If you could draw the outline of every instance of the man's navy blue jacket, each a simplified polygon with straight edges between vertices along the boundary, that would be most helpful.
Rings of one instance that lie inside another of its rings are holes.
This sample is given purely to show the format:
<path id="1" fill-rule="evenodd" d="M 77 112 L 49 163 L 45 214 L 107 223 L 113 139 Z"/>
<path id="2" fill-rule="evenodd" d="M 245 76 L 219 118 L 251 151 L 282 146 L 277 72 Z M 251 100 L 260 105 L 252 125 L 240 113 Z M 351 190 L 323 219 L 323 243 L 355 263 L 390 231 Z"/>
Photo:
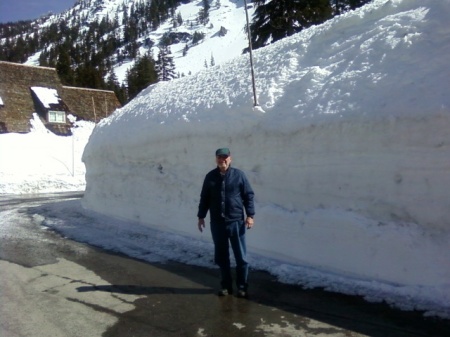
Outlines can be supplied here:
<path id="1" fill-rule="evenodd" d="M 244 173 L 240 170 L 230 166 L 225 175 L 221 175 L 219 168 L 214 169 L 207 174 L 204 181 L 200 197 L 199 208 L 197 216 L 202 219 L 205 217 L 209 209 L 210 213 L 211 223 L 219 223 L 225 221 L 231 221 L 244 220 L 244 209 L 246 216 L 253 217 L 255 213 L 254 204 L 254 193 L 249 182 Z"/>

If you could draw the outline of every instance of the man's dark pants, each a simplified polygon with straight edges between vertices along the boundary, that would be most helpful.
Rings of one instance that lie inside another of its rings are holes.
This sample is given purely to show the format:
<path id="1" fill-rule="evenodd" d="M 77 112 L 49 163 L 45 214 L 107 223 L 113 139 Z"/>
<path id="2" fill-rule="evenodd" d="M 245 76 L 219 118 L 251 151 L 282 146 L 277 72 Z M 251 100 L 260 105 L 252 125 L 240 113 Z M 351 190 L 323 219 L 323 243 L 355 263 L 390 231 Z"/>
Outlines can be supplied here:
<path id="1" fill-rule="evenodd" d="M 220 267 L 221 275 L 221 283 L 222 289 L 232 290 L 232 278 L 230 264 L 229 246 L 231 245 L 234 255 L 236 263 L 236 284 L 238 289 L 246 291 L 248 286 L 248 263 L 246 259 L 245 222 L 242 220 L 229 222 L 223 221 L 217 223 L 211 223 L 211 230 L 215 248 L 215 263 Z"/>

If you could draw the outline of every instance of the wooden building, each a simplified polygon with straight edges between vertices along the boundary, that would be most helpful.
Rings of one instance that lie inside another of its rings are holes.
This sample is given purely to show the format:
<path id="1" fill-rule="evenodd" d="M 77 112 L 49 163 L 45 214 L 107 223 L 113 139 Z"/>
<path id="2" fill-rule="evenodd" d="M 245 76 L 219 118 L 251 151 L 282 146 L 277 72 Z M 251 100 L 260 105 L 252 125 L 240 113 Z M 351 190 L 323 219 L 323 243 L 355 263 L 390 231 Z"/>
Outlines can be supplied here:
<path id="1" fill-rule="evenodd" d="M 54 133 L 60 135 L 70 135 L 72 123 L 68 119 L 69 114 L 73 115 L 76 119 L 97 122 L 101 119 L 108 116 L 121 105 L 113 91 L 100 90 L 63 86 L 57 74 L 56 69 L 52 68 L 22 65 L 22 64 L 0 61 L 0 133 L 14 132 L 19 133 L 26 133 L 30 131 L 30 121 L 33 117 L 33 113 L 37 113 L 45 126 Z"/>

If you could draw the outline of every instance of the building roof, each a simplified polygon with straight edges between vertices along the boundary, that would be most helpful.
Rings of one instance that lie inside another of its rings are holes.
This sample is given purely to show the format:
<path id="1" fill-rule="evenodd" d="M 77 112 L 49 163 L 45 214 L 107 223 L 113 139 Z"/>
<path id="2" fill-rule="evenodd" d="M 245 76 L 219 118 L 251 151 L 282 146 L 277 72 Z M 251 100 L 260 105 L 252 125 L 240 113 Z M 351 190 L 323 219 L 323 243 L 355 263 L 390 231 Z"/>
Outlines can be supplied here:
<path id="1" fill-rule="evenodd" d="M 0 61 L 0 97 L 2 97 L 3 105 L 0 109 L 0 132 L 29 132 L 30 128 L 30 120 L 32 117 L 32 113 L 36 111 L 30 90 L 30 86 L 40 86 L 55 89 L 60 92 L 62 88 L 56 69 L 44 67 L 26 66 L 20 64 Z"/>
<path id="2" fill-rule="evenodd" d="M 80 119 L 97 122 L 101 119 L 109 116 L 112 112 L 121 107 L 121 105 L 113 91 L 100 90 L 74 87 L 63 86 L 62 91 L 62 96 L 64 101 L 69 107 L 71 113 Z"/>
<path id="3" fill-rule="evenodd" d="M 61 111 L 72 114 L 79 119 L 97 122 L 101 119 L 109 115 L 121 105 L 113 91 L 97 90 L 63 86 L 59 78 L 55 68 L 31 66 L 8 62 L 0 61 L 0 133 L 9 132 L 29 132 L 33 112 L 37 112 L 45 120 L 45 112 L 51 109 Z M 65 133 L 64 129 L 58 128 L 59 133 Z M 68 123 L 66 129 L 70 131 L 70 124 Z M 53 99 L 51 105 L 49 99 Z"/>

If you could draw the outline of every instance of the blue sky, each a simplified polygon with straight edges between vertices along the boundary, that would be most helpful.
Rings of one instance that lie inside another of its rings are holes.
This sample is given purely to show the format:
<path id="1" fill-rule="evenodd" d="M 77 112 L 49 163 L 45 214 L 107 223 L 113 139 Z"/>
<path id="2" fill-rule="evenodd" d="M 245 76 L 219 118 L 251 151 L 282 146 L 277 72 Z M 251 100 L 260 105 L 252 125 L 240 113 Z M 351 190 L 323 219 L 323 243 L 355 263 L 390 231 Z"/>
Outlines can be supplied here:
<path id="1" fill-rule="evenodd" d="M 72 7 L 77 0 L 0 0 L 0 23 L 5 23 L 11 21 L 13 22 L 21 20 L 35 19 L 50 11 L 55 14 L 60 13 Z"/>

